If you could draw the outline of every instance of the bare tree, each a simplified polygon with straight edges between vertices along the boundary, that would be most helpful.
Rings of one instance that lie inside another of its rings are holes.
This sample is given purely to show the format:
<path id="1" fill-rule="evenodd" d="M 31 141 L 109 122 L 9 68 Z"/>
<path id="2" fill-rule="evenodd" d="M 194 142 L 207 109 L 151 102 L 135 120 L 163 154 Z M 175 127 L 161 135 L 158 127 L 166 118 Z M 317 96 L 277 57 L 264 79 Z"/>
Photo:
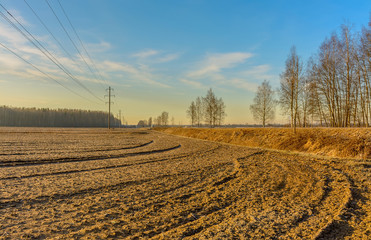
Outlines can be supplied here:
<path id="1" fill-rule="evenodd" d="M 197 97 L 195 103 L 193 100 L 187 111 L 187 115 L 191 121 L 193 127 L 196 123 L 198 127 L 201 126 L 202 119 L 204 122 L 211 127 L 218 125 L 220 126 L 223 122 L 226 116 L 226 112 L 225 111 L 226 107 L 222 98 L 217 98 L 211 88 L 208 91 L 206 96 L 201 98 Z"/>
<path id="2" fill-rule="evenodd" d="M 291 116 L 291 125 L 295 128 L 298 120 L 298 125 L 306 126 L 308 120 L 308 116 L 312 115 L 312 123 L 314 118 L 322 125 L 334 127 L 370 126 L 371 116 L 371 84 L 370 79 L 371 59 L 370 55 L 371 47 L 371 17 L 367 28 L 363 27 L 362 31 L 358 34 L 351 31 L 351 27 L 342 24 L 339 34 L 335 32 L 321 44 L 317 54 L 308 61 L 308 65 L 306 73 L 304 77 L 302 75 L 302 64 L 300 60 L 296 55 L 294 47 L 286 61 L 286 69 L 281 75 L 280 101 L 282 108 Z"/>
<path id="3" fill-rule="evenodd" d="M 148 120 L 148 126 L 151 127 L 152 127 L 152 118 L 151 116 Z"/>
<path id="4" fill-rule="evenodd" d="M 211 127 L 215 126 L 216 121 L 217 105 L 217 99 L 214 93 L 211 88 L 208 91 L 206 96 L 202 98 L 203 100 L 203 105 L 205 122 Z"/>
<path id="5" fill-rule="evenodd" d="M 168 112 L 164 111 L 163 113 L 162 111 L 161 117 L 160 115 L 162 125 L 167 126 L 168 124 L 169 116 Z"/>
<path id="6" fill-rule="evenodd" d="M 354 41 L 352 33 L 349 26 L 345 25 L 342 25 L 341 30 L 341 35 L 339 47 L 339 56 L 341 60 L 340 76 L 341 80 L 342 94 L 345 99 L 343 115 L 342 119 L 343 119 L 341 126 L 347 127 L 351 126 L 351 116 L 355 121 L 357 112 L 357 103 L 356 105 L 358 94 L 355 94 L 356 89 L 355 74 L 355 60 L 354 62 L 355 52 Z"/>
<path id="7" fill-rule="evenodd" d="M 221 126 L 222 125 L 224 120 L 226 116 L 225 107 L 226 109 L 226 107 L 222 98 L 221 98 L 217 99 L 216 107 L 217 105 L 216 114 L 217 120 L 216 124 L 219 126 Z"/>
<path id="8" fill-rule="evenodd" d="M 322 100 L 319 94 L 318 81 L 319 81 L 318 72 L 317 66 L 314 60 L 315 59 L 311 57 L 308 61 L 307 66 L 306 76 L 307 86 L 306 90 L 308 95 L 308 113 L 311 117 L 311 122 L 313 125 L 314 121 L 318 121 L 321 127 L 322 125 L 323 127 L 323 123 L 327 121 L 325 120 L 322 105 Z"/>
<path id="9" fill-rule="evenodd" d="M 355 56 L 357 67 L 357 77 L 359 97 L 360 98 L 359 105 L 361 118 L 364 126 L 369 127 L 371 120 L 371 84 L 370 80 L 371 58 L 371 17 L 367 28 L 363 27 L 360 37 L 358 41 L 357 53 Z"/>
<path id="10" fill-rule="evenodd" d="M 171 121 L 172 126 L 175 126 L 175 120 L 174 116 L 172 116 Z"/>
<path id="11" fill-rule="evenodd" d="M 268 81 L 264 80 L 260 87 L 259 86 L 254 99 L 254 103 L 250 106 L 250 111 L 252 112 L 254 119 L 262 123 L 263 127 L 265 127 L 267 122 L 268 122 L 274 119 L 274 112 L 276 102 L 274 99 L 274 92 L 271 87 Z"/>
<path id="12" fill-rule="evenodd" d="M 285 112 L 289 112 L 291 120 L 291 127 L 293 127 L 295 132 L 296 132 L 297 123 L 298 121 L 300 126 L 299 109 L 299 92 L 302 82 L 303 66 L 302 62 L 299 57 L 296 53 L 296 49 L 294 45 L 290 51 L 290 53 L 286 61 L 286 65 L 285 70 L 280 76 L 281 80 L 280 95 L 280 103 L 282 108 Z"/>
<path id="13" fill-rule="evenodd" d="M 202 102 L 200 97 L 198 97 L 196 98 L 195 107 L 195 122 L 199 128 L 201 126 L 202 118 L 203 120 Z"/>
<path id="14" fill-rule="evenodd" d="M 155 122 L 157 126 L 161 126 L 162 124 L 162 120 L 161 116 L 157 116 L 159 117 L 155 118 Z"/>
<path id="15" fill-rule="evenodd" d="M 191 104 L 187 110 L 187 115 L 190 119 L 191 120 L 191 124 L 193 127 L 196 121 L 196 106 L 193 100 L 191 103 Z"/>

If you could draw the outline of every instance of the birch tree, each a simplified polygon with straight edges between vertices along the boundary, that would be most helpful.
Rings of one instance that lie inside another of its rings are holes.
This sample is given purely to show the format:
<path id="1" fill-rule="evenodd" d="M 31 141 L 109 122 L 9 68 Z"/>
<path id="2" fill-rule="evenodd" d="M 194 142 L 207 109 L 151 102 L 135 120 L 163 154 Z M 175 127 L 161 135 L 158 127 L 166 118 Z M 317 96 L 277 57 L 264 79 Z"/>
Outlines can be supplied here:
<path id="1" fill-rule="evenodd" d="M 201 126 L 202 118 L 203 120 L 202 102 L 200 97 L 198 97 L 196 98 L 195 107 L 195 125 L 196 123 L 199 128 Z"/>
<path id="2" fill-rule="evenodd" d="M 211 127 L 215 126 L 216 117 L 215 117 L 217 109 L 217 104 L 216 106 L 217 100 L 214 93 L 210 87 L 205 97 L 202 98 L 203 100 L 204 116 L 206 124 L 207 124 Z"/>
<path id="3" fill-rule="evenodd" d="M 216 123 L 219 127 L 220 126 L 222 125 L 226 116 L 226 112 L 225 111 L 226 107 L 222 98 L 218 98 L 220 99 L 217 99 L 217 103 L 216 104 L 217 106 L 216 115 L 217 120 Z"/>
<path id="4" fill-rule="evenodd" d="M 275 106 L 276 103 L 274 99 L 274 92 L 271 87 L 268 81 L 264 80 L 264 82 L 259 86 L 254 99 L 253 101 L 254 103 L 250 106 L 250 110 L 252 113 L 255 120 L 261 122 L 261 123 L 265 128 L 267 122 L 274 120 Z"/>
<path id="5" fill-rule="evenodd" d="M 162 125 L 167 126 L 169 121 L 169 113 L 165 111 L 163 113 L 162 111 L 161 118 Z"/>
<path id="6" fill-rule="evenodd" d="M 291 120 L 291 127 L 294 128 L 294 133 L 296 130 L 298 119 L 300 126 L 299 111 L 299 92 L 302 80 L 303 69 L 303 65 L 301 60 L 296 53 L 296 49 L 294 45 L 291 49 L 286 61 L 285 68 L 284 72 L 280 76 L 281 80 L 280 85 L 280 102 L 281 106 L 284 111 L 289 113 Z"/>
<path id="7" fill-rule="evenodd" d="M 188 109 L 187 110 L 187 115 L 190 119 L 191 121 L 191 125 L 194 126 L 197 120 L 197 114 L 196 105 L 193 100 L 192 102 Z"/>

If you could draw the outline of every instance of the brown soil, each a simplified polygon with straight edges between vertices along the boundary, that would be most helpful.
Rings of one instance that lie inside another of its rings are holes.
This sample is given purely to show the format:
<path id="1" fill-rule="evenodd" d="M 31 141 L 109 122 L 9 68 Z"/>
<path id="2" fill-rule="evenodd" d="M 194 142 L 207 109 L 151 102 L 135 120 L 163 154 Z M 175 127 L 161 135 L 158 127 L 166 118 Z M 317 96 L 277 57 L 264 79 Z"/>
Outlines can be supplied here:
<path id="1" fill-rule="evenodd" d="M 163 239 L 370 239 L 371 232 L 371 160 L 324 158 L 218 143 L 169 135 L 149 130 L 117 130 L 113 131 L 76 129 L 69 130 L 57 129 L 48 130 L 9 128 L 2 128 L 0 134 L 0 239 L 140 239 L 144 238 Z"/>

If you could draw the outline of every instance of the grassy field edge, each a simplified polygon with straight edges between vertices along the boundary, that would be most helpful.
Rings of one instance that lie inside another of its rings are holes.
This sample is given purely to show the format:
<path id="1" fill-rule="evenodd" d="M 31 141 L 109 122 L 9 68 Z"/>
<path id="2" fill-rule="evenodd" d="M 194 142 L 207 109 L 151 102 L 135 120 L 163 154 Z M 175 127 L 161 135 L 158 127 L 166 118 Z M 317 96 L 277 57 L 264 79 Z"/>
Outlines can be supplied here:
<path id="1" fill-rule="evenodd" d="M 295 151 L 325 156 L 334 157 L 365 159 L 371 159 L 371 130 L 368 128 L 303 128 L 297 129 L 296 135 L 292 129 L 286 128 L 195 128 L 159 127 L 154 129 L 155 130 L 171 134 L 200 139 L 252 147 L 267 148 L 280 150 Z"/>

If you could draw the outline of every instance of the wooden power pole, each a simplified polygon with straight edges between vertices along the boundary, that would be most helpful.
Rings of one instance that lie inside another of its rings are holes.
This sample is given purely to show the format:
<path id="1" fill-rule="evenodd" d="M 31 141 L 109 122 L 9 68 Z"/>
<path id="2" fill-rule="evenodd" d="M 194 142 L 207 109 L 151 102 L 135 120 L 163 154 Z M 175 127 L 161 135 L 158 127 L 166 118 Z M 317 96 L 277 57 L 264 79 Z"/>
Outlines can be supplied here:
<path id="1" fill-rule="evenodd" d="M 110 87 L 107 89 L 106 90 L 108 91 L 108 95 L 106 95 L 104 96 L 106 97 L 108 96 L 108 102 L 105 103 L 108 103 L 109 107 L 108 120 L 108 129 L 110 129 L 110 122 L 111 108 L 111 104 L 113 104 L 112 100 L 111 102 L 111 97 L 116 97 L 110 93 L 115 89 L 113 89 Z"/>
<path id="2" fill-rule="evenodd" d="M 119 110 L 119 127 L 120 129 L 122 124 L 121 123 L 121 110 Z"/>

